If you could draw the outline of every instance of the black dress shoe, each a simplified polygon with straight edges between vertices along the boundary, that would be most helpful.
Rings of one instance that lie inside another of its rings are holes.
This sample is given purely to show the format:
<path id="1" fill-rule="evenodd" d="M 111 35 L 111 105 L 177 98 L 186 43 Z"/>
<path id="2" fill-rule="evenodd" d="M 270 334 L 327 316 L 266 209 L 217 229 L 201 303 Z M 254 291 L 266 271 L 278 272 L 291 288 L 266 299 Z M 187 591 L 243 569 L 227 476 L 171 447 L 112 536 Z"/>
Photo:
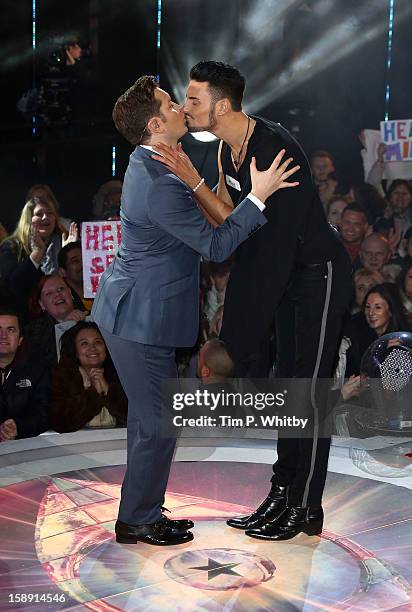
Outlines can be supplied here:
<path id="1" fill-rule="evenodd" d="M 162 512 L 162 517 L 169 522 L 170 526 L 176 529 L 180 529 L 182 531 L 186 531 L 194 527 L 194 522 L 188 519 L 170 519 L 164 515 L 165 511 L 170 513 L 170 510 L 162 506 L 161 508 Z"/>
<path id="2" fill-rule="evenodd" d="M 189 542 L 193 540 L 193 534 L 189 531 L 182 531 L 182 528 L 176 529 L 171 524 L 172 522 L 163 517 L 153 524 L 147 524 L 135 526 L 129 525 L 118 520 L 115 525 L 116 541 L 122 544 L 135 544 L 139 541 L 154 545 L 163 546 L 180 544 Z"/>
<path id="3" fill-rule="evenodd" d="M 277 520 L 270 522 L 259 528 L 251 529 L 246 531 L 246 535 L 254 538 L 275 541 L 288 540 L 303 532 L 309 535 L 318 535 L 322 532 L 323 522 L 323 511 L 322 507 L 315 508 L 307 507 L 290 506 L 285 509 L 283 513 Z"/>
<path id="4" fill-rule="evenodd" d="M 284 511 L 287 502 L 288 486 L 282 486 L 273 484 L 270 492 L 268 496 L 252 514 L 247 516 L 234 518 L 227 520 L 227 524 L 232 527 L 245 530 L 257 528 L 269 522 L 274 520 Z"/>

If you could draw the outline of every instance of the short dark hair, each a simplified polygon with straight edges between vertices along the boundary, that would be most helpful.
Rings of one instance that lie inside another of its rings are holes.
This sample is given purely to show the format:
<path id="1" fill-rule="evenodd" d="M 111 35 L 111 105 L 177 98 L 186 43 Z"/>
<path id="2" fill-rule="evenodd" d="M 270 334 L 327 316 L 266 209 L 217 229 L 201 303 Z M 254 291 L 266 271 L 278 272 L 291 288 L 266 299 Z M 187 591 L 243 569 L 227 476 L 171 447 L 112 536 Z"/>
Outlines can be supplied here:
<path id="1" fill-rule="evenodd" d="M 132 144 L 137 145 L 137 144 L 147 142 L 148 138 L 146 131 L 147 124 L 150 119 L 155 116 L 163 117 L 160 111 L 161 102 L 155 99 L 155 91 L 158 86 L 158 82 L 155 76 L 147 75 L 141 77 L 125 92 L 118 98 L 113 109 L 112 116 L 113 120 L 118 131 Z"/>
<path id="2" fill-rule="evenodd" d="M 212 61 L 201 61 L 191 68 L 190 73 L 190 79 L 195 81 L 208 83 L 211 95 L 214 102 L 227 97 L 231 101 L 232 110 L 238 112 L 242 110 L 242 103 L 245 86 L 245 79 L 238 69 L 228 64 L 222 62 Z"/>
<path id="3" fill-rule="evenodd" d="M 23 333 L 22 319 L 18 311 L 13 308 L 8 308 L 7 306 L 4 306 L 0 307 L 0 317 L 3 316 L 11 316 L 16 318 L 17 320 L 19 333 L 19 337 L 22 337 Z"/>
<path id="4" fill-rule="evenodd" d="M 346 206 L 342 212 L 342 217 L 346 211 L 359 213 L 364 215 L 366 221 L 368 220 L 368 216 L 366 210 L 360 205 L 356 202 L 351 202 Z"/>
<path id="5" fill-rule="evenodd" d="M 67 259 L 69 252 L 75 249 L 81 248 L 81 242 L 79 241 L 74 241 L 76 242 L 71 242 L 62 247 L 58 254 L 58 266 L 61 268 L 66 269 Z"/>

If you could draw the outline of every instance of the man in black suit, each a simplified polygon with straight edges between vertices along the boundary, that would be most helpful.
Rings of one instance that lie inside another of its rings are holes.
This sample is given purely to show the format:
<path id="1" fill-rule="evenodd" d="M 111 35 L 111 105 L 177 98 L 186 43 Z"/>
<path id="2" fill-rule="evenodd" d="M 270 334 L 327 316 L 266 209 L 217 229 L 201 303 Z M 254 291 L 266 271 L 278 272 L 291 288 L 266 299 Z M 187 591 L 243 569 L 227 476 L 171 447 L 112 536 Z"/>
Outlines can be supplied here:
<path id="1" fill-rule="evenodd" d="M 226 293 L 223 324 L 221 336 L 236 360 L 236 374 L 240 377 L 258 377 L 267 375 L 267 369 L 261 369 L 262 358 L 271 330 L 276 327 L 277 345 L 276 376 L 305 379 L 307 392 L 302 396 L 302 384 L 294 383 L 291 388 L 298 396 L 299 407 L 310 419 L 310 432 L 300 439 L 280 437 L 277 448 L 278 459 L 273 468 L 272 486 L 267 498 L 252 515 L 228 520 L 230 526 L 246 530 L 247 535 L 258 538 L 276 540 L 288 539 L 303 531 L 312 534 L 320 533 L 323 524 L 322 495 L 325 483 L 331 437 L 324 427 L 326 411 L 326 385 L 319 384 L 319 379 L 330 379 L 340 338 L 342 320 L 351 298 L 351 267 L 349 259 L 335 231 L 327 222 L 310 170 L 308 161 L 300 145 L 281 125 L 256 117 L 249 116 L 241 110 L 245 80 L 236 68 L 219 62 L 205 61 L 192 67 L 184 108 L 190 132 L 208 130 L 222 139 L 218 156 L 219 173 L 218 196 L 226 205 L 228 210 L 237 206 L 250 189 L 249 163 L 254 156 L 259 169 L 267 168 L 275 154 L 284 149 L 301 168 L 297 176 L 300 185 L 295 189 L 279 191 L 269 198 L 273 205 L 264 212 L 269 223 L 237 249 Z M 181 151 L 170 152 L 163 150 L 171 169 L 185 181 L 197 179 L 195 169 L 190 169 Z M 203 191 L 197 198 L 200 208 L 214 195 Z M 223 220 L 216 214 L 213 220 L 219 224 Z"/>

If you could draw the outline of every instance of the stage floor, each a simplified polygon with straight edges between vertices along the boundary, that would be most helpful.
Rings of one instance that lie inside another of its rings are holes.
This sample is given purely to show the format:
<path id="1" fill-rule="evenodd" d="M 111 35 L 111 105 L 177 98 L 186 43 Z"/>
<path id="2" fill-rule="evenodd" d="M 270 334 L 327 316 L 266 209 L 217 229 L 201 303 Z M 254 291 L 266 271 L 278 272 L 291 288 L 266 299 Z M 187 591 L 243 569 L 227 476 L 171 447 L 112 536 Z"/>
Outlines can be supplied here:
<path id="1" fill-rule="evenodd" d="M 145 545 L 118 545 L 114 540 L 114 529 L 125 459 L 125 430 L 103 430 L 64 435 L 49 435 L 0 445 L 0 610 L 48 610 L 144 611 L 285 611 L 346 610 L 357 611 L 412 610 L 412 482 L 410 440 L 376 438 L 368 441 L 335 440 L 332 449 L 324 503 L 326 518 L 322 537 L 300 536 L 282 543 L 258 542 L 225 525 L 226 517 L 250 512 L 267 494 L 276 441 L 261 439 L 181 440 L 172 468 L 166 503 L 172 518 L 194 518 L 194 540 L 191 544 L 164 548 Z"/>

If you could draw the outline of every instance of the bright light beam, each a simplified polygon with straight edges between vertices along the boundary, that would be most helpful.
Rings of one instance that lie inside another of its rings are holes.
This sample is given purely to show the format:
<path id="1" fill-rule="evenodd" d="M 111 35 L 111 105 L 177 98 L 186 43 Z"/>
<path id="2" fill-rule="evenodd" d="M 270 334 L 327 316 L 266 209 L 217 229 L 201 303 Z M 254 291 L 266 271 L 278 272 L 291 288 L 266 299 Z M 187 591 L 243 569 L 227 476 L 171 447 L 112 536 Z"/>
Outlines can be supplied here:
<path id="1" fill-rule="evenodd" d="M 388 121 L 389 117 L 390 93 L 391 93 L 390 80 L 390 74 L 392 58 L 392 43 L 393 31 L 394 9 L 394 0 L 389 0 L 389 13 L 388 36 L 387 63 L 387 81 L 385 95 L 385 121 Z"/>

